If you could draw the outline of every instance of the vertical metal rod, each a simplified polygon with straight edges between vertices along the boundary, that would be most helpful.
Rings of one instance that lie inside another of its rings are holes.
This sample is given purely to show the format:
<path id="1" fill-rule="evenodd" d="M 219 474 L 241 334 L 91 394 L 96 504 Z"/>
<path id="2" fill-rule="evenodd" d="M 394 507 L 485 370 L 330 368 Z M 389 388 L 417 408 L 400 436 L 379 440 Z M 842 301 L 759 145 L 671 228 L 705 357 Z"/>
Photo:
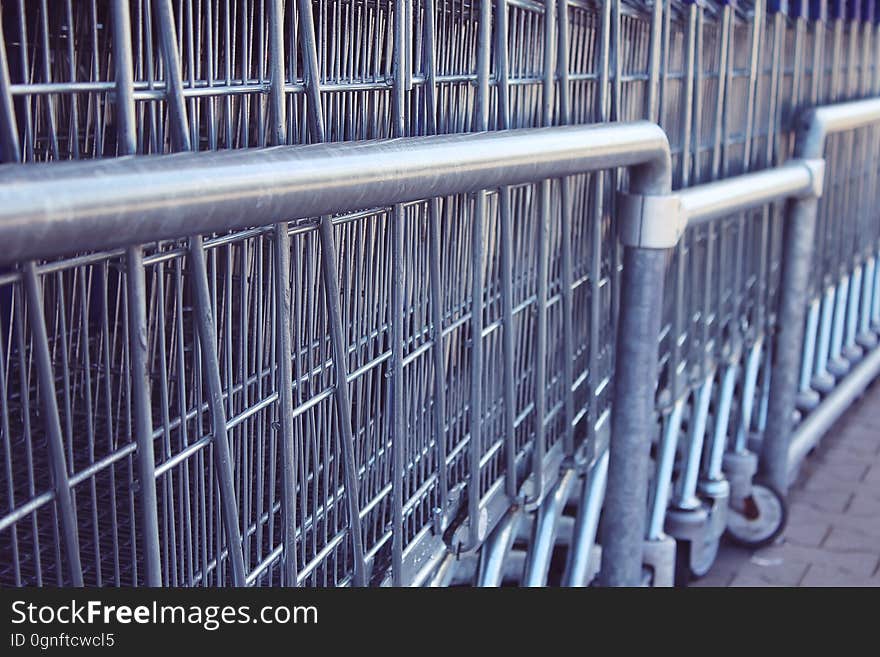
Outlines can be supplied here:
<path id="1" fill-rule="evenodd" d="M 510 187 L 501 187 L 498 192 L 499 206 L 499 270 L 502 325 L 502 356 L 505 488 L 506 493 L 511 500 L 517 498 L 516 445 L 516 398 L 514 364 L 513 279 L 513 236 Z M 507 0 L 497 0 L 495 15 L 496 46 L 495 55 L 499 129 L 510 129 L 508 54 L 508 11 Z"/>
<path id="2" fill-rule="evenodd" d="M 285 60 L 283 22 L 284 9 L 282 0 L 268 0 L 269 62 L 270 90 L 269 97 L 271 122 L 271 133 L 270 138 L 272 143 L 278 145 L 286 143 L 287 139 L 286 107 L 284 87 L 285 79 L 284 66 Z"/>
<path id="3" fill-rule="evenodd" d="M 612 433 L 608 480 L 603 525 L 603 564 L 601 580 L 605 586 L 637 586 L 641 581 L 642 556 L 645 530 L 650 438 L 654 431 L 654 400 L 657 375 L 657 339 L 661 326 L 663 287 L 667 250 L 625 247 L 619 323 L 616 342 L 616 372 L 612 413 Z"/>
<path id="4" fill-rule="evenodd" d="M 486 544 L 480 553 L 480 559 L 477 578 L 477 587 L 497 587 L 501 586 L 504 574 L 505 560 L 514 541 L 523 515 L 518 508 L 511 508 L 500 521 L 487 540 Z"/>
<path id="5" fill-rule="evenodd" d="M 735 363 L 729 363 L 726 368 L 723 375 L 718 408 L 716 412 L 713 440 L 707 459 L 705 470 L 707 478 L 712 481 L 719 481 L 723 476 L 722 472 L 723 458 L 727 443 L 729 421 L 734 393 L 735 380 L 738 367 Z"/>
<path id="6" fill-rule="evenodd" d="M 287 221 L 274 224 L 275 267 L 275 311 L 277 319 L 276 349 L 278 366 L 276 370 L 278 397 L 278 430 L 281 440 L 281 499 L 282 583 L 286 586 L 297 586 L 296 529 L 296 473 L 298 457 L 293 424 L 293 374 L 292 367 L 293 351 L 291 329 L 290 248 L 290 234 Z M 272 123 L 269 138 L 274 145 L 285 144 L 287 139 L 286 99 L 284 89 L 284 0 L 269 0 L 269 54 L 270 100 Z"/>
<path id="7" fill-rule="evenodd" d="M 690 153 L 693 181 L 702 182 L 702 153 L 703 91 L 705 74 L 703 68 L 704 15 L 702 5 L 695 1 L 691 6 L 694 12 L 695 30 L 694 34 L 693 69 L 693 96 L 691 121 L 688 123 L 691 133 L 690 139 L 684 143 L 683 147 Z"/>
<path id="8" fill-rule="evenodd" d="M 812 300 L 810 304 L 807 316 L 805 340 L 799 385 L 800 397 L 805 403 L 814 397 L 815 393 L 811 390 L 811 376 L 815 359 L 816 343 L 816 339 L 818 331 L 820 310 L 820 304 L 818 300 Z"/>
<path id="9" fill-rule="evenodd" d="M 482 395 L 483 351 L 482 347 L 484 286 L 483 282 L 484 242 L 484 226 L 487 210 L 486 191 L 479 191 L 475 195 L 471 219 L 470 246 L 471 289 L 470 344 L 471 359 L 470 368 L 469 406 L 468 410 L 470 442 L 468 452 L 468 541 L 470 547 L 475 547 L 482 540 L 479 529 L 479 507 L 481 495 L 480 464 L 482 453 Z M 492 7 L 490 2 L 482 2 L 480 7 L 478 45 L 476 110 L 475 117 L 477 130 L 488 130 L 490 105 L 489 90 Z"/>
<path id="10" fill-rule="evenodd" d="M 129 0 L 114 0 L 112 5 L 113 13 L 112 27 L 115 71 L 115 81 L 117 98 L 116 105 L 116 116 L 118 124 L 118 150 L 120 154 L 129 155 L 137 153 L 137 141 L 133 85 L 134 75 L 133 70 L 129 7 Z"/>
<path id="11" fill-rule="evenodd" d="M 407 14 L 407 0 L 394 0 L 393 15 L 393 65 L 394 84 L 392 94 L 392 134 L 396 137 L 404 136 L 405 132 L 406 112 L 405 108 L 406 98 L 406 77 L 408 53 L 407 44 L 409 31 L 406 24 Z"/>
<path id="12" fill-rule="evenodd" d="M 213 436 L 212 440 L 216 474 L 220 492 L 220 508 L 225 526 L 228 551 L 233 585 L 237 587 L 245 586 L 246 580 L 242 541 L 234 483 L 233 461 L 230 450 L 227 426 L 227 415 L 224 406 L 224 394 L 217 348 L 217 339 L 209 286 L 205 254 L 201 236 L 190 237 L 189 252 L 192 269 L 191 278 L 194 289 L 194 312 L 201 354 L 204 362 L 204 372 L 208 388 L 208 401 L 211 417 Z"/>
<path id="13" fill-rule="evenodd" d="M 434 397 L 434 426 L 440 494 L 439 511 L 446 511 L 448 500 L 447 444 L 446 435 L 446 372 L 444 356 L 442 312 L 443 294 L 440 251 L 441 247 L 440 214 L 439 202 L 436 198 L 430 200 L 428 205 L 429 221 L 429 254 L 432 339 L 433 343 L 432 350 Z"/>
<path id="14" fill-rule="evenodd" d="M 572 545 L 569 551 L 566 565 L 562 581 L 564 586 L 586 586 L 591 554 L 596 537 L 607 478 L 609 454 L 606 449 L 596 461 L 594 466 L 583 480 L 583 486 L 580 496 L 581 504 L 583 508 L 579 508 L 572 536 Z"/>
<path id="15" fill-rule="evenodd" d="M 403 364 L 405 347 L 404 340 L 404 281 L 405 275 L 404 244 L 404 225 L 406 214 L 403 204 L 395 204 L 391 214 L 391 346 L 392 350 L 391 377 L 392 472 L 393 476 L 391 495 L 392 507 L 392 585 L 403 586 L 402 562 L 405 537 L 403 513 L 404 466 L 406 435 L 406 422 L 404 404 L 405 390 Z M 409 30 L 407 24 L 408 0 L 395 0 L 393 12 L 394 23 L 392 133 L 395 138 L 405 136 L 407 121 L 406 110 Z"/>
<path id="16" fill-rule="evenodd" d="M 873 348 L 877 343 L 877 336 L 872 332 L 871 323 L 871 315 L 873 299 L 877 292 L 874 284 L 877 262 L 875 255 L 871 255 L 867 260 L 865 265 L 864 280 L 864 289 L 862 295 L 862 303 L 860 311 L 859 324 L 859 336 L 860 344 L 868 348 Z"/>
<path id="17" fill-rule="evenodd" d="M 447 401 L 446 392 L 446 374 L 442 326 L 443 302 L 440 246 L 442 238 L 440 228 L 441 217 L 439 200 L 435 198 L 428 201 L 429 226 L 430 307 L 433 345 L 432 350 L 433 375 L 434 437 L 439 479 L 439 508 L 434 511 L 443 513 L 448 503 L 448 482 L 446 416 Z M 423 62 L 425 78 L 424 96 L 425 100 L 425 121 L 427 134 L 437 134 L 436 37 L 434 0 L 425 0 L 423 15 L 424 25 Z"/>
<path id="18" fill-rule="evenodd" d="M 650 501 L 650 507 L 645 537 L 649 540 L 658 540 L 662 537 L 665 517 L 670 495 L 671 481 L 678 442 L 681 430 L 681 423 L 686 399 L 680 398 L 674 404 L 671 411 L 666 415 L 661 438 L 658 448 L 657 462 L 653 497 Z"/>
<path id="19" fill-rule="evenodd" d="M 404 415 L 404 396 L 406 392 L 404 380 L 403 363 L 405 347 L 404 342 L 404 287 L 405 265 L 403 250 L 405 212 L 402 204 L 396 204 L 391 214 L 391 343 L 392 351 L 391 374 L 392 466 L 393 473 L 392 490 L 392 515 L 393 529 L 392 552 L 392 585 L 403 586 L 402 563 L 404 544 L 403 494 L 404 482 L 404 454 L 406 439 L 406 419 Z"/>
<path id="20" fill-rule="evenodd" d="M 721 31 L 721 39 L 718 72 L 718 82 L 716 98 L 714 135 L 713 140 L 713 154 L 711 171 L 712 179 L 716 179 L 721 175 L 722 157 L 722 148 L 725 119 L 725 106 L 728 99 L 727 88 L 729 68 L 728 59 L 730 48 L 729 44 L 731 30 L 730 26 L 732 8 L 730 4 L 725 3 L 722 10 Z"/>
<path id="21" fill-rule="evenodd" d="M 791 203 L 785 227 L 784 251 L 778 320 L 778 333 L 774 355 L 773 376 L 769 399 L 768 421 L 762 445 L 760 464 L 762 472 L 771 484 L 784 495 L 788 487 L 788 456 L 798 385 L 798 377 L 808 294 L 808 284 L 812 262 L 812 255 L 818 202 L 816 198 L 804 198 Z"/>
<path id="22" fill-rule="evenodd" d="M 549 271 L 549 233 L 551 217 L 551 188 L 550 181 L 542 181 L 539 187 L 538 202 L 536 261 L 536 305 L 535 370 L 535 388 L 534 392 L 535 426 L 532 462 L 533 489 L 526 503 L 529 508 L 533 508 L 540 503 L 545 494 L 543 463 L 546 450 L 546 396 L 547 324 L 547 294 Z"/>
<path id="23" fill-rule="evenodd" d="M 854 268 L 850 276 L 849 284 L 850 282 L 849 301 L 847 311 L 845 344 L 843 350 L 844 356 L 852 362 L 858 360 L 862 356 L 862 351 L 856 343 L 856 338 L 858 326 L 858 320 L 861 303 L 861 294 L 863 286 L 863 268 L 861 264 L 857 264 Z"/>
<path id="24" fill-rule="evenodd" d="M 139 487 L 142 509 L 143 556 L 145 564 L 145 582 L 147 586 L 156 587 L 162 585 L 162 575 L 159 539 L 155 463 L 151 406 L 151 385 L 149 371 L 149 349 L 146 310 L 146 289 L 142 247 L 133 246 L 126 249 L 128 310 L 129 318 L 129 338 L 135 430 Z"/>
<path id="25" fill-rule="evenodd" d="M 733 452 L 741 453 L 747 450 L 749 437 L 752 425 L 753 411 L 763 344 L 763 338 L 758 338 L 751 346 L 747 360 L 742 387 L 740 405 L 740 413 L 736 436 L 734 441 Z"/>
<path id="26" fill-rule="evenodd" d="M 836 377 L 842 377 L 850 370 L 850 364 L 843 356 L 842 352 L 845 336 L 845 323 L 849 294 L 849 274 L 844 274 L 838 282 L 836 288 L 830 347 L 830 360 L 828 364 L 829 371 Z"/>
<path id="27" fill-rule="evenodd" d="M 184 101 L 181 66 L 177 45 L 177 38 L 171 0 L 153 0 L 159 23 L 159 36 L 163 59 L 165 64 L 166 90 L 169 113 L 171 117 L 172 135 L 175 151 L 190 151 L 193 147 L 191 140 L 187 114 Z"/>
<path id="28" fill-rule="evenodd" d="M 575 416 L 574 387 L 574 358 L 573 297 L 574 276 L 573 271 L 572 238 L 573 224 L 573 202 L 570 181 L 568 177 L 559 180 L 561 204 L 560 241 L 561 272 L 560 293 L 562 309 L 563 349 L 562 380 L 564 393 L 564 426 L 562 438 L 564 453 L 568 456 L 574 456 L 574 422 Z M 568 63 L 568 53 L 569 45 L 567 0 L 559 0 L 560 8 L 557 24 L 558 38 L 558 46 L 556 56 L 556 76 L 559 86 L 559 124 L 566 125 L 570 122 L 570 109 Z M 551 29 L 549 23 L 545 29 Z"/>
<path id="29" fill-rule="evenodd" d="M 312 4 L 311 0 L 297 0 L 297 7 L 299 22 L 303 67 L 304 82 L 309 105 L 308 119 L 312 138 L 318 143 L 325 141 L 325 128 L 320 87 L 321 80 L 318 65 L 316 40 Z"/>
<path id="30" fill-rule="evenodd" d="M 554 486 L 541 506 L 533 525 L 532 532 L 522 585 L 528 587 L 545 586 L 550 565 L 556 535 L 559 525 L 559 518 L 568 499 L 570 490 L 576 482 L 577 476 L 574 470 L 568 468 Z"/>
<path id="31" fill-rule="evenodd" d="M 441 217 L 439 200 L 433 197 L 428 203 L 429 237 L 430 314 L 432 330 L 433 395 L 434 413 L 434 435 L 439 481 L 439 509 L 440 514 L 448 508 L 448 482 L 446 416 L 447 403 L 446 386 L 446 372 L 443 341 L 443 288 L 440 251 L 442 240 L 440 226 Z M 434 0 L 425 0 L 424 13 L 424 28 L 425 112 L 427 134 L 437 134 L 436 101 L 436 37 Z"/>
<path id="32" fill-rule="evenodd" d="M 874 331 L 880 331 L 880 262 L 875 266 L 874 273 L 873 295 L 871 313 L 871 326 Z"/>
<path id="33" fill-rule="evenodd" d="M 812 386 L 823 393 L 828 391 L 834 386 L 834 378 L 828 370 L 828 364 L 830 352 L 833 315 L 836 287 L 828 284 L 822 297 L 821 304 L 821 314 L 819 331 L 818 348 L 814 375 L 812 381 Z"/>
<path id="34" fill-rule="evenodd" d="M 281 460 L 281 495 L 283 562 L 283 584 L 287 586 L 297 585 L 296 522 L 297 450 L 294 436 L 292 378 L 291 292 L 290 275 L 290 259 L 291 245 L 287 221 L 275 225 L 274 235 L 275 257 L 275 282 L 277 329 L 277 387 L 279 398 L 278 410 Z"/>
<path id="35" fill-rule="evenodd" d="M 659 0 L 655 0 L 652 8 L 651 19 L 648 92 L 646 101 L 647 105 L 645 115 L 648 121 L 655 122 L 660 121 L 660 77 L 662 36 L 663 14 L 663 3 Z"/>
<path id="36" fill-rule="evenodd" d="M 14 104 L 11 92 L 11 83 L 9 73 L 5 40 L 4 30 L 0 28 L 0 131 L 0 146 L 3 162 L 21 162 L 21 153 Z"/>
<path id="37" fill-rule="evenodd" d="M 589 350 L 588 363 L 589 389 L 587 438 L 592 450 L 596 451 L 599 435 L 599 372 L 601 360 L 601 329 L 604 309 L 601 304 L 602 288 L 603 225 L 605 206 L 605 195 L 606 173 L 598 171 L 593 173 L 590 180 L 592 201 L 589 220 L 590 240 L 589 267 L 590 304 L 589 311 Z M 611 0 L 606 0 L 602 3 L 598 71 L 599 76 L 595 112 L 598 122 L 609 121 L 609 86 L 611 47 Z M 611 312 L 612 321 L 616 316 L 616 289 L 612 295 Z M 615 243 L 611 248 L 616 251 L 618 247 Z M 612 278 L 608 282 L 613 284 L 613 274 L 608 275 Z M 615 256 L 612 261 L 615 265 L 617 261 Z"/>
<path id="38" fill-rule="evenodd" d="M 423 14 L 424 26 L 423 61 L 425 80 L 424 88 L 425 108 L 425 118 L 427 129 L 427 134 L 437 134 L 437 97 L 436 74 L 437 69 L 436 54 L 436 47 L 435 4 L 434 0 L 424 0 Z"/>
<path id="39" fill-rule="evenodd" d="M 352 582 L 354 586 L 362 587 L 367 584 L 367 571 L 363 547 L 363 539 L 361 534 L 358 471 L 355 455 L 351 419 L 351 405 L 348 387 L 348 351 L 346 347 L 338 291 L 339 280 L 336 263 L 336 253 L 332 222 L 330 216 L 323 216 L 320 222 L 319 229 L 323 280 L 328 311 L 333 354 L 335 378 L 334 390 L 340 434 L 340 448 L 342 457 L 353 554 L 353 571 Z"/>
<path id="40" fill-rule="evenodd" d="M 129 314 L 129 331 L 133 402 L 138 450 L 136 456 L 140 481 L 145 567 L 145 581 L 148 586 L 162 586 L 161 556 L 159 541 L 158 516 L 150 386 L 145 276 L 142 247 L 133 245 L 126 250 L 127 305 Z M 117 95 L 118 150 L 121 155 L 133 155 L 137 149 L 133 87 L 133 74 L 129 8 L 127 0 L 113 0 L 113 35 L 116 91 Z"/>
<path id="41" fill-rule="evenodd" d="M 674 501 L 675 506 L 681 509 L 697 509 L 701 503 L 695 495 L 704 440 L 714 377 L 708 376 L 698 390 L 689 423 L 689 436 L 677 492 Z"/>
<path id="42" fill-rule="evenodd" d="M 687 250 L 685 244 L 686 237 L 676 244 L 673 275 L 673 313 L 671 343 L 669 363 L 671 381 L 670 386 L 672 400 L 676 401 L 687 395 L 685 341 L 689 338 L 688 321 L 686 314 L 685 287 L 687 276 Z M 680 180 L 682 188 L 688 186 L 691 180 L 692 164 L 691 156 L 693 135 L 692 130 L 695 96 L 694 90 L 695 82 L 697 29 L 700 9 L 694 4 L 690 4 L 688 8 L 687 23 L 687 53 L 685 57 L 684 86 L 684 99 L 681 106 L 682 137 L 680 163 Z"/>
<path id="43" fill-rule="evenodd" d="M 764 20 L 763 11 L 763 3 L 759 0 L 754 4 L 754 14 L 751 22 L 750 33 L 750 59 L 748 85 L 748 93 L 745 132 L 746 139 L 743 154 L 743 170 L 751 170 L 751 152 L 755 119 L 754 120 L 757 92 L 758 67 L 760 58 L 762 30 Z"/>
<path id="44" fill-rule="evenodd" d="M 43 409 L 55 499 L 61 521 L 63 537 L 71 584 L 81 588 L 84 584 L 80 555 L 78 532 L 74 502 L 69 480 L 55 386 L 55 379 L 47 333 L 42 296 L 34 262 L 30 261 L 24 264 L 23 277 L 28 309 L 28 318 L 31 325 L 33 344 L 38 371 L 38 380 Z"/>

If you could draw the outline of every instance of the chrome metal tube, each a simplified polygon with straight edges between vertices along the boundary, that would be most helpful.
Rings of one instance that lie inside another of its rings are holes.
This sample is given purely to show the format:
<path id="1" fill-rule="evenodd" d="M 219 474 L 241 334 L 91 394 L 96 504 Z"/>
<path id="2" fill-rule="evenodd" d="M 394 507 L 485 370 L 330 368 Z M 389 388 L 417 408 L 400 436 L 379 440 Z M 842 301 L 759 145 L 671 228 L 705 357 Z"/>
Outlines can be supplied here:
<path id="1" fill-rule="evenodd" d="M 754 173 L 750 173 L 681 190 L 678 194 L 687 217 L 689 227 L 706 223 L 716 218 L 727 216 L 737 212 L 764 206 L 771 202 L 808 193 L 812 188 L 816 174 L 806 162 L 795 160 L 778 167 Z"/>
<path id="2" fill-rule="evenodd" d="M 658 180 L 670 180 L 668 140 L 662 130 L 652 123 L 635 122 L 469 134 L 192 154 L 0 168 L 0 263 L 5 264 L 35 257 L 50 257 L 73 251 L 105 249 L 249 226 L 270 225 L 283 218 L 306 217 L 535 181 L 614 167 L 634 167 L 631 188 L 643 186 L 654 194 L 664 193 Z"/>

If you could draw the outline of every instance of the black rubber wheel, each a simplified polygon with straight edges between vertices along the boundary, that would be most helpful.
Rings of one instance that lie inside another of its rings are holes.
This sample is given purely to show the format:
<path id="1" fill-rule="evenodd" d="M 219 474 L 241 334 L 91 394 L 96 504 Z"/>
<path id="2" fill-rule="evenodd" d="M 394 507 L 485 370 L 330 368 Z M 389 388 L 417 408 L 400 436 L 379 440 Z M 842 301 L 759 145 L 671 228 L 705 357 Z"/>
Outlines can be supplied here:
<path id="1" fill-rule="evenodd" d="M 677 588 L 683 588 L 688 586 L 691 580 L 692 575 L 690 567 L 691 542 L 684 540 L 676 540 L 676 546 L 674 580 L 674 586 Z"/>
<path id="2" fill-rule="evenodd" d="M 783 496 L 774 487 L 761 483 L 753 483 L 751 493 L 739 508 L 732 504 L 728 509 L 726 536 L 732 542 L 743 547 L 753 549 L 763 547 L 772 543 L 783 531 L 787 522 L 787 507 Z"/>

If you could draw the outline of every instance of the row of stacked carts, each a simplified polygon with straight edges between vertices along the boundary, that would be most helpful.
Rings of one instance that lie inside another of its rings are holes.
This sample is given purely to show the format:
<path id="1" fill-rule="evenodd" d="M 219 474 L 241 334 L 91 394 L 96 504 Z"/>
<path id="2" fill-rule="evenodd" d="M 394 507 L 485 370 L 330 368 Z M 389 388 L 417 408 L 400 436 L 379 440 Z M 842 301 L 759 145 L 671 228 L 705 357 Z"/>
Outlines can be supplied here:
<path id="1" fill-rule="evenodd" d="M 461 193 L 301 218 L 295 207 L 273 223 L 105 249 L 77 248 L 37 259 L 0 259 L 0 586 L 443 585 L 590 585 L 603 568 L 603 500 L 606 489 L 623 265 L 616 192 L 630 184 L 627 169 L 617 168 L 474 193 Z M 0 50 L 0 195 L 35 171 L 84 171 L 68 160 L 102 160 L 103 172 L 145 155 L 190 167 L 208 152 L 642 120 L 657 123 L 669 138 L 673 189 L 684 189 L 782 165 L 797 152 L 798 117 L 810 108 L 873 97 L 880 93 L 880 4 L 864 1 L 409 0 L 3 0 Z M 752 480 L 766 429 L 782 281 L 786 203 L 777 201 L 689 228 L 668 257 L 658 350 L 656 402 L 645 507 L 644 582 L 681 583 L 710 571 L 723 534 L 752 546 L 776 539 L 785 522 L 784 489 Z M 880 229 L 876 200 L 880 128 L 871 125 L 828 138 L 796 402 L 801 425 L 873 351 L 880 319 Z M 52 207 L 52 194 L 32 204 Z"/>

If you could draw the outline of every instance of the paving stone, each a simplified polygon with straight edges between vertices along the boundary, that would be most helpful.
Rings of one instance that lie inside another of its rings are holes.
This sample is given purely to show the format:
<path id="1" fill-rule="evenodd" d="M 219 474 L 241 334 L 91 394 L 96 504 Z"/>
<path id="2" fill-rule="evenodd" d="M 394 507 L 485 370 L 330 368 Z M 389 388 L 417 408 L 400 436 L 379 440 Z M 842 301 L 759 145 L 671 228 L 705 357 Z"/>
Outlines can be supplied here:
<path id="1" fill-rule="evenodd" d="M 871 461 L 867 459 L 861 458 L 856 462 L 842 464 L 827 462 L 822 465 L 817 471 L 811 474 L 810 480 L 819 478 L 822 479 L 833 480 L 850 485 L 861 482 L 870 469 Z"/>
<path id="2" fill-rule="evenodd" d="M 849 495 L 853 493 L 854 484 L 861 483 L 861 479 L 855 480 L 847 480 L 834 475 L 818 472 L 811 475 L 797 490 L 812 493 L 843 493 Z"/>
<path id="3" fill-rule="evenodd" d="M 807 547 L 787 542 L 781 545 L 768 547 L 757 551 L 750 561 L 754 562 L 756 557 L 770 563 L 775 563 L 778 559 L 783 563 L 791 562 L 797 564 L 817 564 L 840 569 L 854 575 L 864 577 L 872 576 L 877 567 L 880 556 L 875 552 L 867 552 L 854 550 L 846 551 L 833 550 L 824 546 L 820 548 Z"/>
<path id="4" fill-rule="evenodd" d="M 868 472 L 863 479 L 862 483 L 867 485 L 876 486 L 880 489 L 880 463 L 875 463 L 870 467 Z"/>
<path id="5" fill-rule="evenodd" d="M 815 472 L 819 472 L 823 470 L 828 466 L 837 467 L 851 467 L 860 470 L 862 475 L 875 457 L 855 451 L 837 446 L 831 446 L 814 456 L 815 462 L 813 466 Z"/>
<path id="6" fill-rule="evenodd" d="M 800 490 L 792 493 L 791 499 L 821 511 L 840 513 L 846 511 L 852 500 L 853 494 L 848 491 L 833 491 L 829 490 L 817 491 Z"/>
<path id="7" fill-rule="evenodd" d="M 876 499 L 880 504 L 880 483 L 867 482 L 863 480 L 859 481 L 852 481 L 848 483 L 837 478 L 819 474 L 815 474 L 799 488 L 790 490 L 789 500 L 799 500 L 804 493 L 809 493 L 810 504 L 815 504 L 815 495 L 830 494 L 851 494 L 850 505 L 853 498 L 860 495 L 865 496 L 870 499 Z M 829 507 L 827 512 L 837 512 L 836 501 L 833 510 Z M 842 510 L 847 511 L 848 505 Z"/>
<path id="8" fill-rule="evenodd" d="M 846 426 L 839 434 L 839 443 L 848 449 L 862 451 L 868 453 L 872 450 L 876 450 L 877 446 L 880 445 L 880 426 L 851 423 Z"/>
<path id="9" fill-rule="evenodd" d="M 811 564 L 800 583 L 801 587 L 880 587 L 880 578 L 868 577 L 858 577 L 844 571 L 837 569 L 815 564 Z"/>
<path id="10" fill-rule="evenodd" d="M 872 411 L 872 405 L 866 405 L 853 408 L 855 412 L 846 416 L 843 420 L 845 430 L 852 431 L 864 431 L 869 435 L 873 434 L 875 438 L 880 431 L 880 415 Z"/>
<path id="11" fill-rule="evenodd" d="M 736 572 L 716 572 L 713 567 L 712 571 L 702 578 L 691 582 L 688 586 L 698 588 L 713 588 L 730 587 L 732 580 L 737 576 Z"/>
<path id="12" fill-rule="evenodd" d="M 819 547 L 823 542 L 833 527 L 828 519 L 813 520 L 805 518 L 791 518 L 784 534 L 786 540 L 792 543 L 809 547 Z"/>
<path id="13" fill-rule="evenodd" d="M 739 571 L 737 575 L 749 575 L 769 583 L 782 586 L 797 586 L 806 571 L 808 564 L 798 559 L 792 559 L 785 556 L 780 556 L 780 553 L 768 553 L 763 550 L 754 553 Z"/>
<path id="14" fill-rule="evenodd" d="M 880 499 L 875 495 L 865 490 L 854 495 L 850 503 L 846 508 L 847 515 L 854 517 L 859 517 L 869 519 L 880 524 Z"/>
<path id="15" fill-rule="evenodd" d="M 854 497 L 861 496 L 865 497 L 867 499 L 872 499 L 876 501 L 880 510 L 880 487 L 876 484 L 869 484 L 862 481 L 853 485 L 852 489 Z"/>
<path id="16" fill-rule="evenodd" d="M 722 546 L 710 572 L 705 576 L 694 583 L 699 582 L 704 586 L 727 586 L 739 570 L 744 560 L 747 560 L 751 556 L 751 551 L 738 546 L 722 543 Z"/>
<path id="17" fill-rule="evenodd" d="M 755 587 L 778 586 L 865 586 L 880 587 L 880 378 L 836 424 L 804 462 L 789 492 L 789 519 L 785 534 L 773 545 L 753 552 L 723 543 L 713 570 L 695 586 L 738 586 Z"/>
<path id="18" fill-rule="evenodd" d="M 866 522 L 865 518 L 846 514 L 824 512 L 793 500 L 789 505 L 789 523 L 785 531 L 786 535 L 795 525 L 809 523 L 825 523 L 859 532 L 876 538 L 880 545 L 880 523 Z"/>
<path id="19" fill-rule="evenodd" d="M 880 543 L 875 536 L 868 535 L 861 532 L 855 531 L 838 526 L 834 526 L 831 530 L 824 542 L 821 546 L 833 550 L 843 552 L 851 551 L 856 552 L 873 553 L 880 557 Z M 880 523 L 880 517 L 877 522 Z"/>
<path id="20" fill-rule="evenodd" d="M 770 587 L 777 587 L 792 586 L 781 583 L 772 581 L 748 572 L 738 574 L 729 585 L 731 587 L 759 587 L 763 588 Z"/>

